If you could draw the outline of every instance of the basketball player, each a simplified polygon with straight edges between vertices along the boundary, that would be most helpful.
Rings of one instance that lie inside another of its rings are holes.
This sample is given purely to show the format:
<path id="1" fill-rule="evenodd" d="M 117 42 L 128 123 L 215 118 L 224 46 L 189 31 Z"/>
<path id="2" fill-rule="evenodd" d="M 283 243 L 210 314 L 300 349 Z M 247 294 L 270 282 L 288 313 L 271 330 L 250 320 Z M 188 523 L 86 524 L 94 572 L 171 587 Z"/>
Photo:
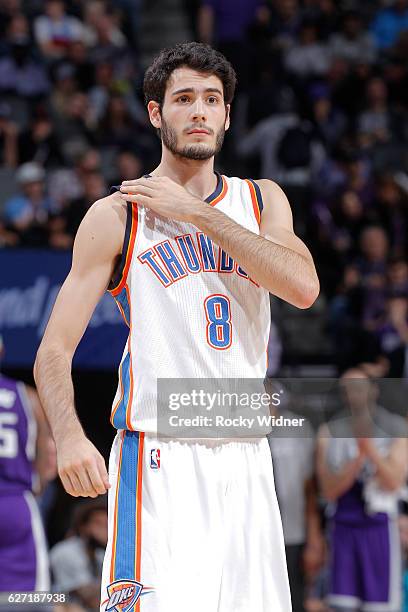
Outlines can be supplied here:
<path id="1" fill-rule="evenodd" d="M 319 286 L 310 252 L 293 232 L 291 211 L 285 195 L 274 182 L 230 178 L 214 173 L 214 156 L 220 149 L 229 123 L 236 78 L 232 67 L 223 56 L 204 44 L 186 43 L 161 52 L 145 74 L 144 89 L 151 124 L 159 131 L 162 142 L 162 162 L 146 177 L 124 182 L 116 192 L 94 204 L 82 222 L 75 241 L 72 268 L 60 292 L 36 359 L 35 378 L 56 440 L 59 471 L 65 489 L 74 496 L 96 496 L 109 488 L 109 536 L 102 578 L 102 611 L 130 609 L 145 612 L 263 612 L 290 612 L 291 607 L 280 518 L 274 488 L 270 453 L 266 438 L 251 441 L 157 439 L 156 392 L 158 378 L 263 378 L 266 370 L 266 351 L 270 322 L 268 291 L 300 308 L 308 308 L 318 296 Z M 76 416 L 70 371 L 73 354 L 96 305 L 108 286 L 129 326 L 129 337 L 120 366 L 118 388 L 110 421 L 118 430 L 111 452 L 108 476 L 102 457 L 86 437 Z"/>
<path id="2" fill-rule="evenodd" d="M 401 610 L 401 547 L 398 529 L 398 501 L 408 474 L 408 453 L 407 426 L 404 418 L 387 410 L 378 404 L 379 389 L 361 368 L 352 368 L 343 373 L 340 381 L 347 409 L 319 429 L 317 453 L 317 471 L 323 495 L 333 504 L 330 526 L 329 594 L 327 599 L 331 610 L 342 612 L 364 612 L 368 610 L 379 612 L 397 612 Z"/>
<path id="3" fill-rule="evenodd" d="M 48 470 L 49 446 L 52 442 L 37 394 L 34 389 L 0 374 L 0 592 L 44 590 L 49 589 L 48 556 L 40 513 L 32 491 L 39 492 L 43 477 Z M 3 351 L 0 337 L 0 358 Z"/>

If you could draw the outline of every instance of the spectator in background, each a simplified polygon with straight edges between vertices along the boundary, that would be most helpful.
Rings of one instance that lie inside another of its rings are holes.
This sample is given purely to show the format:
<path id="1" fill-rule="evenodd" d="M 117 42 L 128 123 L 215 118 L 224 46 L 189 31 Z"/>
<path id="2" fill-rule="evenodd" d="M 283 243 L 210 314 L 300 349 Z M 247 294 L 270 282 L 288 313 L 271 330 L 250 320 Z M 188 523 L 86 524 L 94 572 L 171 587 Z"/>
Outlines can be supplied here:
<path id="1" fill-rule="evenodd" d="M 287 184 L 293 181 L 301 185 L 310 184 L 312 172 L 316 170 L 323 158 L 323 149 L 320 143 L 312 141 L 313 135 L 312 124 L 307 121 L 302 121 L 294 109 L 273 115 L 257 124 L 251 131 L 240 140 L 237 147 L 238 154 L 244 157 L 259 155 L 261 162 L 261 176 L 275 180 L 279 183 Z"/>
<path id="2" fill-rule="evenodd" d="M 345 266 L 358 255 L 358 240 L 363 228 L 369 224 L 369 220 L 360 197 L 355 191 L 349 189 L 344 191 L 332 202 L 325 198 L 318 198 L 313 204 L 313 214 L 309 231 L 313 238 L 314 249 L 318 254 L 317 259 L 320 263 L 320 280 L 326 294 L 330 299 L 339 288 L 338 279 L 342 277 Z"/>
<path id="3" fill-rule="evenodd" d="M 20 163 L 25 163 L 31 161 L 35 161 L 48 170 L 64 163 L 55 131 L 55 127 L 51 117 L 44 106 L 39 106 L 32 114 L 30 124 L 20 133 L 18 141 L 18 157 Z"/>
<path id="4" fill-rule="evenodd" d="M 311 0 L 304 2 L 303 13 L 306 17 L 313 19 L 317 23 L 320 36 L 322 40 L 328 40 L 330 36 L 337 28 L 339 19 L 338 18 L 338 10 L 334 1 L 335 0 Z"/>
<path id="5" fill-rule="evenodd" d="M 238 85 L 240 92 L 247 91 L 250 82 L 251 58 L 254 51 L 253 46 L 249 42 L 249 35 L 250 27 L 258 20 L 264 19 L 265 13 L 265 0 L 225 0 L 221 3 L 217 0 L 203 0 L 199 11 L 198 22 L 198 32 L 201 41 L 215 46 L 233 65 L 238 77 Z"/>
<path id="6" fill-rule="evenodd" d="M 314 21 L 308 20 L 304 20 L 301 24 L 299 30 L 298 41 L 286 51 L 284 63 L 286 68 L 296 79 L 307 79 L 324 75 L 327 73 L 330 63 L 330 56 L 329 51 L 325 43 L 319 42 L 318 37 L 317 25 Z"/>
<path id="7" fill-rule="evenodd" d="M 382 322 L 385 306 L 387 287 L 387 277 L 388 239 L 383 229 L 377 226 L 366 226 L 362 232 L 360 238 L 360 254 L 355 257 L 353 261 L 345 266 L 342 283 L 338 290 L 338 294 L 333 300 L 330 308 L 331 328 L 336 349 L 336 357 L 340 373 L 346 369 L 363 363 L 366 370 L 372 376 L 384 376 L 388 372 L 389 363 L 382 351 L 377 331 Z"/>
<path id="8" fill-rule="evenodd" d="M 89 171 L 82 177 L 82 187 L 83 193 L 79 198 L 71 200 L 64 209 L 59 214 L 52 217 L 49 222 L 49 245 L 55 248 L 68 249 L 72 247 L 78 228 L 83 218 L 91 205 L 96 201 L 104 197 L 107 192 L 107 185 L 101 173 L 97 171 Z"/>
<path id="9" fill-rule="evenodd" d="M 111 148 L 118 152 L 122 149 L 131 150 L 141 146 L 144 139 L 143 132 L 147 130 L 144 125 L 140 125 L 132 116 L 129 106 L 126 99 L 123 95 L 114 94 L 110 96 L 104 115 L 98 125 L 97 138 L 101 147 Z"/>
<path id="10" fill-rule="evenodd" d="M 129 82 L 122 79 L 117 73 L 112 62 L 108 61 L 101 61 L 95 65 L 95 83 L 88 93 L 93 115 L 93 121 L 97 123 L 101 121 L 105 115 L 110 101 L 111 96 L 123 96 L 127 108 L 132 118 L 137 121 L 142 125 L 147 125 L 146 113 L 144 108 L 134 94 Z"/>
<path id="11" fill-rule="evenodd" d="M 71 155 L 79 148 L 87 148 L 95 143 L 95 127 L 92 120 L 92 114 L 88 96 L 84 93 L 75 90 L 72 96 L 70 102 L 63 113 L 59 114 L 55 119 L 56 129 L 59 144 L 62 154 L 65 159 L 70 159 Z"/>
<path id="12" fill-rule="evenodd" d="M 357 64 L 353 66 L 349 66 L 347 62 L 339 58 L 332 58 L 330 68 L 327 74 L 327 82 L 330 90 L 333 103 L 345 113 L 351 123 L 352 131 L 349 136 L 353 139 L 355 130 L 354 123 L 355 115 L 362 111 L 364 104 L 367 81 L 371 74 L 371 67 L 367 64 Z M 354 147 L 354 140 L 349 140 L 348 145 Z"/>
<path id="13" fill-rule="evenodd" d="M 82 40 L 79 40 L 72 43 L 68 49 L 66 60 L 74 69 L 74 79 L 81 91 L 88 91 L 93 84 L 94 80 L 95 65 L 90 61 L 88 54 L 88 49 Z"/>
<path id="14" fill-rule="evenodd" d="M 389 412 L 378 404 L 378 388 L 359 368 L 344 372 L 340 382 L 346 411 L 320 428 L 318 440 L 317 470 L 322 493 L 328 501 L 335 503 L 331 517 L 330 538 L 331 546 L 329 604 L 336 610 L 358 612 L 375 607 L 378 612 L 399 612 L 401 603 L 401 555 L 397 522 L 399 493 L 408 475 L 408 441 L 406 437 L 407 424 L 403 418 Z"/>
<path id="15" fill-rule="evenodd" d="M 16 123 L 11 120 L 11 108 L 9 104 L 3 101 L 0 105 L 0 166 L 3 166 L 11 168 L 16 168 L 18 161 L 18 128 Z"/>
<path id="16" fill-rule="evenodd" d="M 112 13 L 106 12 L 99 16 L 95 24 L 95 29 L 96 39 L 93 45 L 93 55 L 94 59 L 103 58 L 107 58 L 111 55 L 116 55 L 116 50 L 121 50 L 127 46 L 127 41 L 122 31 L 118 28 Z"/>
<path id="17" fill-rule="evenodd" d="M 115 0 L 115 5 L 119 7 L 125 13 L 125 17 L 123 25 L 125 29 L 129 29 L 130 39 L 132 43 L 132 47 L 138 49 L 140 35 L 141 17 L 141 10 L 143 6 L 143 0 Z M 188 0 L 187 4 L 190 5 L 199 2 L 199 0 Z"/>
<path id="18" fill-rule="evenodd" d="M 376 49 L 371 34 L 363 29 L 363 23 L 361 14 L 355 10 L 350 10 L 343 13 L 341 30 L 330 37 L 330 50 L 332 57 L 346 61 L 350 65 L 358 63 L 363 63 L 372 64 L 376 59 Z"/>
<path id="19" fill-rule="evenodd" d="M 347 121 L 343 113 L 333 106 L 327 86 L 321 83 L 315 84 L 310 88 L 309 95 L 311 107 L 311 118 L 314 127 L 316 139 L 322 143 L 328 153 L 332 152 L 344 133 L 347 126 Z"/>
<path id="20" fill-rule="evenodd" d="M 44 246 L 47 242 L 47 223 L 49 214 L 55 210 L 54 202 L 46 195 L 45 188 L 45 173 L 43 168 L 38 164 L 34 162 L 28 162 L 19 167 L 16 178 L 21 190 L 20 194 L 14 196 L 5 203 L 3 214 L 4 221 L 12 229 L 18 233 L 22 245 L 33 246 Z"/>
<path id="21" fill-rule="evenodd" d="M 113 61 L 117 60 L 118 65 L 130 61 L 125 56 L 128 44 L 125 36 L 121 30 L 118 23 L 118 15 L 110 10 L 108 11 L 105 4 L 97 1 L 91 2 L 84 7 L 86 27 L 86 40 L 87 44 L 90 48 L 90 57 L 92 62 L 96 64 L 101 61 Z"/>
<path id="22" fill-rule="evenodd" d="M 50 552 L 51 567 L 54 578 L 54 590 L 69 593 L 70 599 L 82 606 L 88 611 L 100 610 L 100 585 L 104 552 L 107 543 L 108 523 L 106 503 L 100 499 L 92 501 L 83 502 L 78 505 L 73 518 L 71 534 L 63 541 L 55 545 Z"/>
<path id="23" fill-rule="evenodd" d="M 23 13 L 21 0 L 0 0 L 0 42 L 4 39 L 10 22 L 12 18 Z"/>
<path id="24" fill-rule="evenodd" d="M 84 34 L 83 24 L 75 17 L 66 14 L 65 3 L 63 0 L 45 0 L 44 5 L 45 14 L 41 15 L 34 20 L 34 34 L 36 42 L 45 58 L 51 62 L 65 57 L 71 44 L 79 40 L 83 40 Z"/>
<path id="25" fill-rule="evenodd" d="M 119 153 L 117 157 L 116 165 L 117 169 L 117 173 L 116 178 L 112 182 L 116 185 L 120 185 L 123 180 L 128 180 L 142 176 L 143 172 L 143 163 L 142 159 L 135 155 L 132 151 L 128 151 L 124 150 Z"/>
<path id="26" fill-rule="evenodd" d="M 10 17 L 7 21 L 7 27 L 4 32 L 4 36 L 1 41 L 1 55 L 9 51 L 9 41 L 20 40 L 30 38 L 30 32 L 28 19 L 21 10 L 15 12 L 11 11 Z"/>
<path id="27" fill-rule="evenodd" d="M 408 30 L 408 0 L 393 0 L 391 6 L 384 8 L 378 12 L 372 24 L 371 29 L 374 36 L 377 47 L 382 50 L 393 47 L 401 33 Z"/>
<path id="28" fill-rule="evenodd" d="M 408 263 L 406 259 L 399 257 L 401 258 L 395 258 L 390 261 L 387 271 L 387 277 L 388 287 L 391 295 L 395 295 L 399 294 L 400 295 L 404 294 L 408 296 Z"/>
<path id="29" fill-rule="evenodd" d="M 384 77 L 387 84 L 389 95 L 389 99 L 390 103 L 393 108 L 405 109 L 405 113 L 408 106 L 408 67 L 405 60 L 408 55 L 408 33 L 405 33 L 401 40 L 400 44 L 388 58 L 384 65 Z M 403 136 L 407 141 L 407 129 L 401 131 Z"/>
<path id="30" fill-rule="evenodd" d="M 69 205 L 69 202 L 82 197 L 84 193 L 84 182 L 85 178 L 88 173 L 97 172 L 101 171 L 101 156 L 99 150 L 92 148 L 84 148 L 81 146 L 78 151 L 74 152 L 73 161 L 73 167 L 65 166 L 57 169 L 49 174 L 48 181 L 48 185 L 50 197 L 57 205 L 57 210 L 62 211 Z"/>
<path id="31" fill-rule="evenodd" d="M 408 353 L 407 349 L 408 345 L 408 293 L 396 294 L 391 293 L 386 303 L 385 313 L 383 321 L 379 326 L 377 332 L 382 350 L 389 362 L 389 369 L 387 376 L 391 378 L 408 378 Z"/>
<path id="32" fill-rule="evenodd" d="M 336 251 L 343 266 L 350 257 L 357 257 L 358 240 L 361 234 L 368 221 L 362 202 L 357 193 L 351 190 L 347 190 L 342 193 L 336 206 L 333 212 L 333 225 L 331 229 L 331 236 L 333 247 Z"/>
<path id="33" fill-rule="evenodd" d="M 74 200 L 72 200 L 60 216 L 65 222 L 65 230 L 71 237 L 71 244 L 81 222 L 87 211 L 94 202 L 106 196 L 108 188 L 102 174 L 97 171 L 85 173 L 82 179 L 83 192 L 82 196 Z"/>
<path id="34" fill-rule="evenodd" d="M 360 237 L 360 247 L 361 255 L 354 260 L 354 266 L 358 272 L 360 280 L 362 293 L 361 298 L 362 299 L 361 322 L 367 329 L 375 329 L 376 325 L 384 310 L 386 285 L 386 280 L 387 260 L 389 252 L 389 242 L 387 234 L 381 226 L 369 226 L 364 229 Z"/>
<path id="35" fill-rule="evenodd" d="M 109 99 L 110 94 L 113 94 L 117 88 L 117 83 L 115 79 L 113 65 L 111 62 L 103 61 L 96 64 L 95 69 L 95 82 L 89 92 L 89 97 L 93 114 L 93 119 L 95 122 L 99 122 L 105 114 Z"/>
<path id="36" fill-rule="evenodd" d="M 388 143 L 392 136 L 391 123 L 391 116 L 387 98 L 388 98 L 387 86 L 383 78 L 375 77 L 368 81 L 366 93 L 367 106 L 360 115 L 358 119 L 358 131 L 360 138 L 360 142 L 363 147 L 369 149 L 378 144 Z"/>
<path id="37" fill-rule="evenodd" d="M 276 50 L 283 51 L 287 50 L 296 41 L 299 27 L 301 20 L 301 13 L 298 0 L 274 0 L 271 4 L 271 17 L 270 21 L 271 27 L 272 43 Z"/>
<path id="38" fill-rule="evenodd" d="M 386 231 L 390 239 L 391 254 L 395 257 L 399 257 L 404 256 L 407 247 L 408 223 L 408 202 L 407 195 L 399 185 L 392 174 L 383 174 L 378 177 L 375 193 L 375 199 L 372 206 L 372 216 Z"/>
<path id="39" fill-rule="evenodd" d="M 86 34 L 86 44 L 91 48 L 95 47 L 103 40 L 114 47 L 123 47 L 126 43 L 126 39 L 120 28 L 113 13 L 107 11 L 107 7 L 105 2 L 100 0 L 91 0 L 83 6 L 83 12 Z"/>
<path id="40" fill-rule="evenodd" d="M 54 116 L 54 120 L 60 116 L 63 117 L 68 114 L 72 97 L 78 90 L 78 84 L 75 78 L 75 68 L 71 63 L 64 61 L 57 65 L 53 71 L 54 79 L 54 83 L 53 90 L 50 96 L 51 109 Z"/>
<path id="41" fill-rule="evenodd" d="M 283 186 L 296 216 L 298 234 L 303 235 L 306 229 L 311 186 L 314 175 L 318 173 L 325 156 L 324 148 L 315 135 L 312 123 L 308 120 L 300 118 L 295 111 L 289 112 L 274 115 L 260 122 L 246 135 L 237 143 L 237 153 L 243 157 L 257 156 L 261 163 L 261 175 L 277 182 Z"/>
<path id="42" fill-rule="evenodd" d="M 32 48 L 27 20 L 23 15 L 18 15 L 11 20 L 8 30 L 7 37 L 7 53 L 0 60 L 0 94 L 11 94 L 22 98 L 31 100 L 32 98 L 44 96 L 49 93 L 50 86 L 47 74 L 45 68 L 37 61 L 35 61 L 32 55 Z"/>

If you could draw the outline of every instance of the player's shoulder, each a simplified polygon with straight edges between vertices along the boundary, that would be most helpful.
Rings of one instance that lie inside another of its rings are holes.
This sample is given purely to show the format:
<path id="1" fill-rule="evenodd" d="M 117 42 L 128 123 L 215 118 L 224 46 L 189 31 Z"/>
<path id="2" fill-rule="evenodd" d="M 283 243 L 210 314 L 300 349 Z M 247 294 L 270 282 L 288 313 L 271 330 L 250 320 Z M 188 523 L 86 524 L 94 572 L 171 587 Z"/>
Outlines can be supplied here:
<path id="1" fill-rule="evenodd" d="M 281 187 L 274 181 L 270 179 L 253 179 L 253 182 L 258 185 L 262 193 L 263 198 L 268 200 L 271 198 L 281 197 L 285 195 Z"/>
<path id="2" fill-rule="evenodd" d="M 88 210 L 81 223 L 76 236 L 74 246 L 74 252 L 80 252 L 87 251 L 88 255 L 92 255 L 98 259 L 102 256 L 116 256 L 121 252 L 126 229 L 128 205 L 117 192 L 94 202 Z"/>
<path id="3" fill-rule="evenodd" d="M 82 236 L 86 238 L 92 237 L 94 239 L 100 237 L 104 239 L 117 237 L 122 241 L 126 225 L 128 208 L 126 203 L 117 192 L 95 201 L 88 210 L 82 221 L 78 231 L 77 238 Z"/>
<path id="4" fill-rule="evenodd" d="M 115 192 L 94 202 L 89 209 L 84 217 L 84 221 L 105 225 L 106 224 L 125 225 L 127 216 L 127 204 L 120 196 L 118 192 Z"/>
<path id="5" fill-rule="evenodd" d="M 262 193 L 266 195 L 280 193 L 284 193 L 280 187 L 277 183 L 270 179 L 255 179 L 251 177 L 247 177 L 227 176 L 224 175 L 224 177 L 228 182 L 236 184 L 241 184 L 250 183 L 257 187 L 257 188 L 261 189 Z"/>
<path id="6" fill-rule="evenodd" d="M 283 190 L 275 181 L 268 179 L 252 179 L 252 183 L 255 185 L 258 192 L 258 197 L 261 201 L 261 205 L 263 217 L 264 218 L 266 214 L 273 222 L 278 224 L 282 221 L 283 223 L 287 222 L 291 225 L 291 209 L 287 198 Z"/>

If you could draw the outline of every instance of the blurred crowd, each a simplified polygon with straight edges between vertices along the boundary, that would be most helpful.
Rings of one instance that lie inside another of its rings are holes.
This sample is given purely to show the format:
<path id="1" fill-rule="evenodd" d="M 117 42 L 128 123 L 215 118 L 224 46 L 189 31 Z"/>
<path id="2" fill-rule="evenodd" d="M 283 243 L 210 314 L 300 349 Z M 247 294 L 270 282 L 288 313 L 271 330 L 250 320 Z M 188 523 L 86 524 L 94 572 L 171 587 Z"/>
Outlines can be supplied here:
<path id="1" fill-rule="evenodd" d="M 374 375 L 404 376 L 408 368 L 405 352 L 408 336 L 408 266 L 406 242 L 408 227 L 408 120 L 408 0 L 345 1 L 323 0 L 196 0 L 189 2 L 178 0 L 179 7 L 191 29 L 190 36 L 216 46 L 231 60 L 238 74 L 239 84 L 230 132 L 217 162 L 219 169 L 230 175 L 273 178 L 285 189 L 294 211 L 295 229 L 308 243 L 316 260 L 328 317 L 328 328 L 340 371 L 361 362 L 374 363 Z M 28 3 L 17 0 L 0 0 L 0 177 L 3 187 L 0 199 L 0 247 L 34 247 L 71 248 L 80 221 L 91 203 L 108 193 L 109 186 L 151 170 L 160 157 L 160 145 L 143 107 L 141 88 L 145 55 L 139 31 L 145 4 L 123 0 L 38 0 Z"/>

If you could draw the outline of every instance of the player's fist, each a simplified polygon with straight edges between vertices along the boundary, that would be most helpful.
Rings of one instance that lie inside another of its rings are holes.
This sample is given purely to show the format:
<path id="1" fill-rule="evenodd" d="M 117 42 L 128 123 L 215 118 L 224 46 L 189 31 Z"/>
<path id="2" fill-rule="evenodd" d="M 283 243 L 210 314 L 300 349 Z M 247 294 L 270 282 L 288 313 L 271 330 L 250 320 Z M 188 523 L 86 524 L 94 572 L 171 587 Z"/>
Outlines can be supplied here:
<path id="1" fill-rule="evenodd" d="M 58 472 L 65 490 L 71 495 L 75 497 L 95 497 L 106 492 L 110 487 L 109 481 L 104 459 L 96 448 L 85 436 L 73 440 L 71 439 L 61 442 L 57 446 L 57 456 Z"/>

